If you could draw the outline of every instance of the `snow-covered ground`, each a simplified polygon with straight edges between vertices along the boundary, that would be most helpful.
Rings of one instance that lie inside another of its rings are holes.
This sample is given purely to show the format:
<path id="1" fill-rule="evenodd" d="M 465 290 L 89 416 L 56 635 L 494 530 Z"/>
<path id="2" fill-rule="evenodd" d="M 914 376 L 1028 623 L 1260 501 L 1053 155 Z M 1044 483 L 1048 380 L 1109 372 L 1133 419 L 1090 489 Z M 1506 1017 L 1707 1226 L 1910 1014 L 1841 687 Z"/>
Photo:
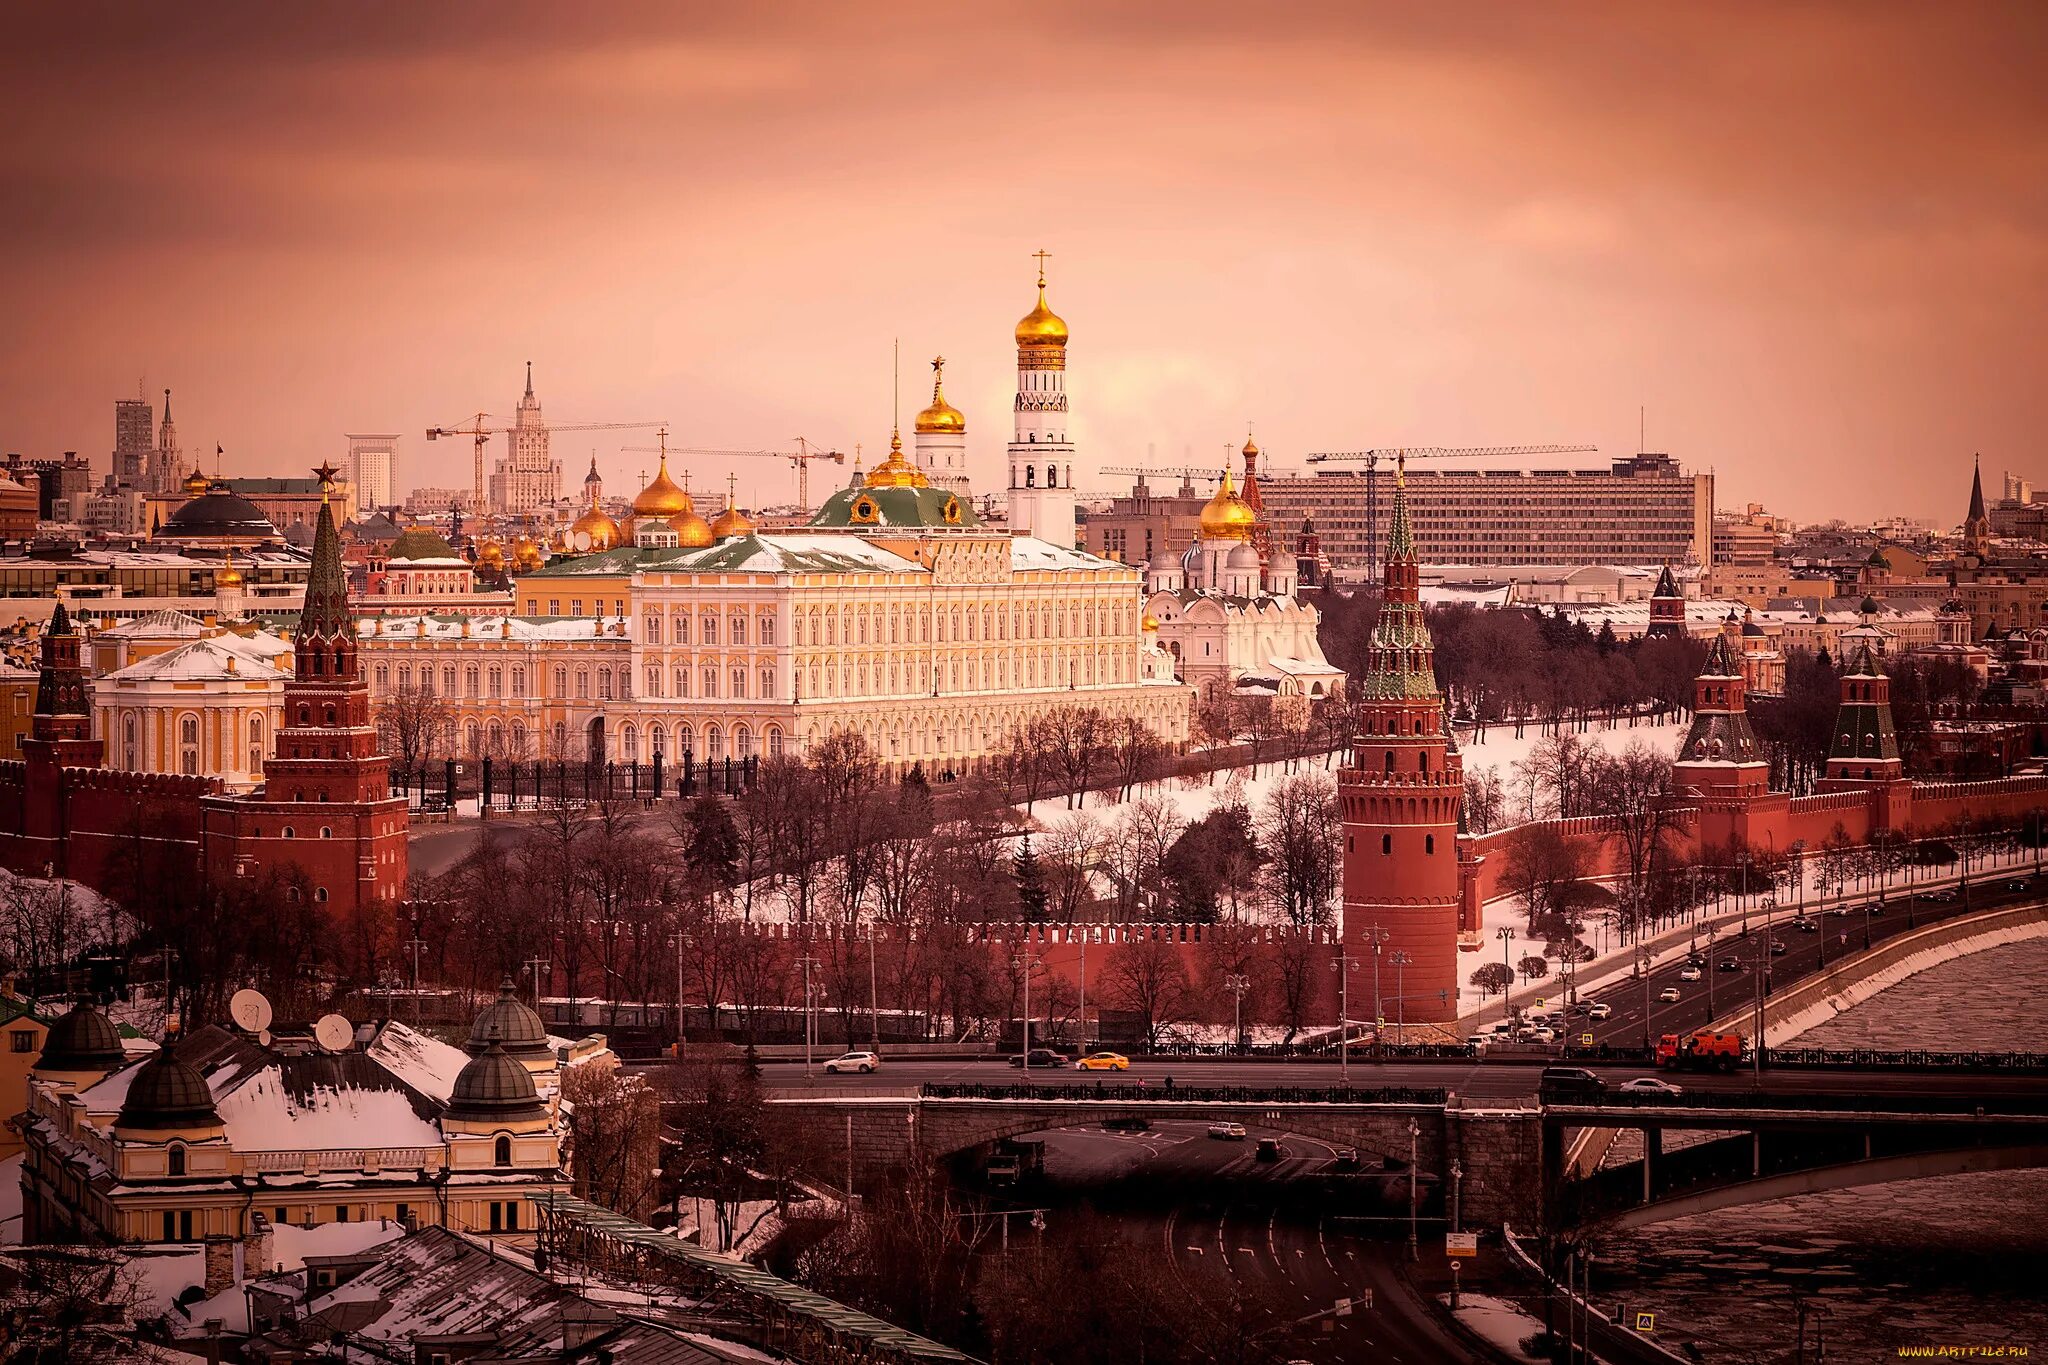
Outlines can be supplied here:
<path id="1" fill-rule="evenodd" d="M 1520 1343 L 1545 1331 L 1543 1322 L 1511 1302 L 1483 1294 L 1461 1293 L 1454 1315 L 1459 1323 L 1497 1348 L 1510 1358 L 1532 1365 L 1544 1365 L 1551 1357 L 1524 1351 Z M 1449 1308 L 1449 1295 L 1439 1295 L 1438 1301 Z"/>
<path id="2" fill-rule="evenodd" d="M 1474 739 L 1469 731 L 1460 731 L 1458 740 L 1466 774 L 1471 775 L 1491 769 L 1505 784 L 1514 765 L 1525 761 L 1545 736 L 1532 724 L 1520 739 L 1515 736 L 1512 725 L 1490 727 L 1483 742 Z M 1613 728 L 1594 727 L 1582 732 L 1568 732 L 1586 746 L 1617 754 L 1638 741 L 1665 755 L 1675 755 L 1690 722 L 1678 721 L 1655 724 L 1640 723 L 1632 727 L 1625 722 Z"/>
<path id="3" fill-rule="evenodd" d="M 1279 785 L 1307 774 L 1316 774 L 1334 783 L 1335 764 L 1324 755 L 1291 760 L 1282 760 L 1213 771 L 1187 778 L 1170 777 L 1136 787 L 1128 801 L 1117 800 L 1117 793 L 1091 793 L 1070 803 L 1067 797 L 1044 798 L 1033 804 L 1028 813 L 1023 805 L 1013 808 L 1018 819 L 1033 829 L 1046 830 L 1078 817 L 1088 819 L 1102 829 L 1111 826 L 1130 805 L 1147 800 L 1163 802 L 1183 824 L 1191 824 L 1217 809 L 1239 804 L 1256 813 Z"/>

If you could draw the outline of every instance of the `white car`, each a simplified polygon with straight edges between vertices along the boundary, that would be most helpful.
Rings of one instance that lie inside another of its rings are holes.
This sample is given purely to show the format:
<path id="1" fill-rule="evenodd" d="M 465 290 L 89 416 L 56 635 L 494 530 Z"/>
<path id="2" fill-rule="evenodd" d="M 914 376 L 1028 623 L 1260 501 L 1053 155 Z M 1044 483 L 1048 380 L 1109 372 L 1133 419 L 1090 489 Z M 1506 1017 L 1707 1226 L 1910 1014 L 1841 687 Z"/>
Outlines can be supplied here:
<path id="1" fill-rule="evenodd" d="M 1679 976 L 1680 980 L 1686 982 L 1699 982 L 1703 976 L 1702 969 L 1696 966 L 1687 966 L 1681 970 Z"/>
<path id="2" fill-rule="evenodd" d="M 1663 989 L 1658 996 L 1659 1000 L 1666 1003 L 1676 1002 L 1681 999 L 1681 993 L 1675 985 Z"/>
<path id="3" fill-rule="evenodd" d="M 855 1051 L 844 1054 L 825 1063 L 824 1069 L 827 1073 L 856 1072 L 862 1074 L 869 1074 L 875 1072 L 881 1064 L 882 1060 L 878 1054 L 868 1051 Z"/>
<path id="4" fill-rule="evenodd" d="M 1625 1093 L 1638 1093 L 1674 1096 L 1682 1094 L 1681 1088 L 1663 1080 L 1651 1077 L 1638 1077 L 1622 1084 L 1618 1089 Z"/>
<path id="5" fill-rule="evenodd" d="M 1592 1020 L 1598 1021 L 1605 1020 L 1611 1017 L 1613 1013 L 1612 1007 L 1605 1003 L 1594 1003 L 1588 1012 L 1588 1017 Z"/>
<path id="6" fill-rule="evenodd" d="M 1244 1141 L 1247 1136 L 1246 1128 L 1240 1123 L 1224 1121 L 1211 1124 L 1208 1129 L 1208 1136 L 1212 1139 L 1230 1141 Z"/>

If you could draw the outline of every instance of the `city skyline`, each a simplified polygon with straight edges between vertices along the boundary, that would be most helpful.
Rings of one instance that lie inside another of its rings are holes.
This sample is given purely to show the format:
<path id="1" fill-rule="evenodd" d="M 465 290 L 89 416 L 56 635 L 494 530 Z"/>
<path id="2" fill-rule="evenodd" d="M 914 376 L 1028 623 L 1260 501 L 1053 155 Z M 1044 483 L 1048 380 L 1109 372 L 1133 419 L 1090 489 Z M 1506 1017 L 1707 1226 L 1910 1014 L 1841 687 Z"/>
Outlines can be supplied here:
<path id="1" fill-rule="evenodd" d="M 258 474 L 340 450 L 344 431 L 401 431 L 398 485 L 466 484 L 467 443 L 428 446 L 417 433 L 483 408 L 509 418 L 525 359 L 557 422 L 668 417 L 678 444 L 773 448 L 797 436 L 879 454 L 891 420 L 890 345 L 903 340 L 905 414 L 922 404 L 923 359 L 943 352 L 980 492 L 999 486 L 1011 381 L 1008 326 L 1030 305 L 1031 251 L 1051 250 L 1052 301 L 1073 326 L 1074 435 L 1083 490 L 1109 492 L 1104 464 L 1215 465 L 1249 421 L 1280 468 L 1317 449 L 1399 444 L 1597 443 L 1601 460 L 1646 446 L 1716 473 L 1723 506 L 1758 500 L 1799 519 L 1917 513 L 1945 526 L 1968 459 L 2025 474 L 2044 405 L 2024 371 L 2045 262 L 2037 191 L 2043 110 L 2029 83 L 2043 23 L 2024 8 L 1976 11 L 1968 24 L 1904 8 L 1688 16 L 1615 10 L 1596 27 L 1506 9 L 1445 15 L 1307 8 L 1285 25 L 1204 9 L 1170 31 L 1151 18 L 813 14 L 801 43 L 757 16 L 614 10 L 594 27 L 537 10 L 411 14 L 360 32 L 310 16 L 281 27 L 228 7 L 176 24 L 145 12 L 33 18 L 5 64 L 21 130 L 4 154 L 30 208 L 0 227 L 14 328 L 0 358 L 6 448 L 107 457 L 106 405 L 142 376 L 176 388 L 187 450 L 226 446 L 228 473 Z M 624 488 L 644 464 L 631 433 L 595 444 L 607 481 Z M 761 463 L 739 472 L 761 503 L 793 493 L 790 474 Z M 581 467 L 594 443 L 565 436 L 555 454 Z"/>

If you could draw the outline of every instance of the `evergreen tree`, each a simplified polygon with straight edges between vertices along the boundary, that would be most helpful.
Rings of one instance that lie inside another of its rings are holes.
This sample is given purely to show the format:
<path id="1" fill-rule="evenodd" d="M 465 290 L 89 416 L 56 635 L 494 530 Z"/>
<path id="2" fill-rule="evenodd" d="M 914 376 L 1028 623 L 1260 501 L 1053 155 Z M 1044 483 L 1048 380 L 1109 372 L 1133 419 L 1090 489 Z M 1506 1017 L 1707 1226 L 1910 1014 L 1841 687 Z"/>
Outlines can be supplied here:
<path id="1" fill-rule="evenodd" d="M 1043 874 L 1029 838 L 1026 834 L 1013 861 L 1013 873 L 1021 915 L 1026 922 L 1043 922 L 1047 917 L 1049 897 Z"/>

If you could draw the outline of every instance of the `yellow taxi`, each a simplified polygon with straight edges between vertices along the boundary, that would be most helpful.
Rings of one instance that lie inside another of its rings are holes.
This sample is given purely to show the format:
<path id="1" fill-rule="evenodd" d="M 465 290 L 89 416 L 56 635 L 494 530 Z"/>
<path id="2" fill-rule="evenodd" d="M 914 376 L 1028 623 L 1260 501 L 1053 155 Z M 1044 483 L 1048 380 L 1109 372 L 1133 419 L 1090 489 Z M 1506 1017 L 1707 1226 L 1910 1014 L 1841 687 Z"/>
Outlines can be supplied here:
<path id="1" fill-rule="evenodd" d="M 1082 1057 L 1075 1062 L 1075 1069 L 1084 1070 L 1108 1070 L 1121 1071 L 1128 1070 L 1130 1064 L 1127 1056 L 1107 1051 L 1102 1051 Z"/>

